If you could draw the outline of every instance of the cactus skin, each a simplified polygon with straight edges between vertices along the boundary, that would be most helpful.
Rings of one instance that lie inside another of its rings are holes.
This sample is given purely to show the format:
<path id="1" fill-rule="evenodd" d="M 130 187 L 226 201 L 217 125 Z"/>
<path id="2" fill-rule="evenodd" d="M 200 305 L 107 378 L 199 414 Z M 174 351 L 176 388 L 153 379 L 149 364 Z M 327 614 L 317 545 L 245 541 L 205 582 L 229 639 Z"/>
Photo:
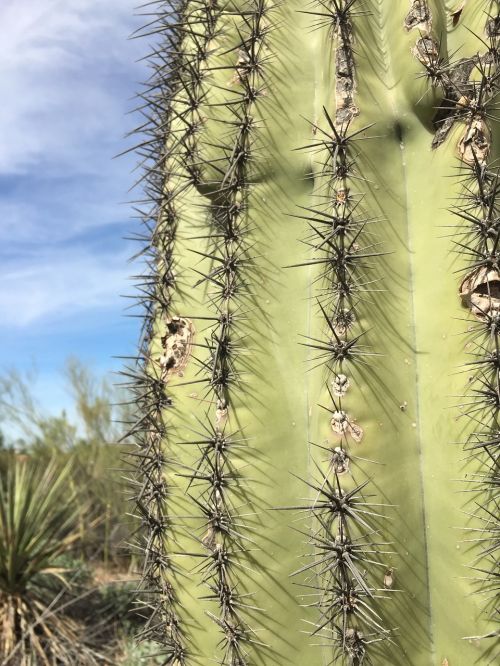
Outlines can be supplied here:
<path id="1" fill-rule="evenodd" d="M 145 166 L 146 195 L 137 204 L 146 232 L 139 234 L 148 270 L 137 279 L 145 321 L 138 359 L 125 373 L 136 395 L 135 501 L 144 526 L 136 542 L 145 560 L 141 599 L 152 612 L 141 637 L 160 643 L 167 664 L 373 664 L 463 666 L 494 663 L 499 653 L 498 439 L 497 332 L 495 321 L 463 307 L 477 283 L 463 280 L 478 265 L 494 272 L 497 228 L 496 31 L 484 27 L 498 15 L 498 2 L 466 2 L 462 10 L 445 1 L 331 0 L 305 5 L 297 0 L 177 0 L 156 3 L 143 34 L 159 36 L 152 56 L 153 76 L 142 94 L 145 136 L 138 149 Z M 471 196 L 485 186 L 493 190 L 487 205 L 471 203 Z M 473 232 L 478 219 L 491 221 L 488 237 Z M 491 61 L 483 68 L 476 56 L 489 49 Z M 480 83 L 487 77 L 491 90 L 484 95 Z M 486 109 L 470 105 L 480 97 Z"/>

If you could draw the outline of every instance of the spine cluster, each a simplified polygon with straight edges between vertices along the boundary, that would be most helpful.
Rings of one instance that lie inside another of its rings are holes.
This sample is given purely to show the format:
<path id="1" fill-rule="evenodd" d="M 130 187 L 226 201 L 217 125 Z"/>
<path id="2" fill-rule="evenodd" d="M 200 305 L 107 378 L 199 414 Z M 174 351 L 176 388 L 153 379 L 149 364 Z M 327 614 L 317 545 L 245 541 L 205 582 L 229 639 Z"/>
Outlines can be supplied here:
<path id="1" fill-rule="evenodd" d="M 365 216 L 358 184 L 364 180 L 358 168 L 359 142 L 366 137 L 366 127 L 351 131 L 353 116 L 358 115 L 353 96 L 355 86 L 353 21 L 355 5 L 353 1 L 330 0 L 319 5 L 320 26 L 328 25 L 336 42 L 336 115 L 333 119 L 324 108 L 325 129 L 313 125 L 314 139 L 304 149 L 312 152 L 320 166 L 315 176 L 315 203 L 298 216 L 307 221 L 310 232 L 306 239 L 313 257 L 302 265 L 316 268 L 317 272 L 315 299 L 326 330 L 325 338 L 308 338 L 306 344 L 313 350 L 315 366 L 326 372 L 330 405 L 324 407 L 328 415 L 331 436 L 329 446 L 320 446 L 327 454 L 327 466 L 316 464 L 318 480 L 307 484 L 312 494 L 310 503 L 289 508 L 305 512 L 313 520 L 308 536 L 312 551 L 309 562 L 295 573 L 308 575 L 305 582 L 308 604 L 318 607 L 319 617 L 312 634 L 333 647 L 333 663 L 363 664 L 369 657 L 369 647 L 389 638 L 390 633 L 384 626 L 378 608 L 392 584 L 392 572 L 386 571 L 387 589 L 378 589 L 373 573 L 388 553 L 385 544 L 378 541 L 378 530 L 373 524 L 383 519 L 382 504 L 372 503 L 369 480 L 358 484 L 354 479 L 352 448 L 361 442 L 365 433 L 348 412 L 349 394 L 355 391 L 361 379 L 359 371 L 373 353 L 365 342 L 361 316 L 363 299 L 374 287 L 369 273 L 372 260 L 381 254 L 366 227 L 375 221 Z M 383 568 L 378 579 L 383 580 Z"/>
<path id="2" fill-rule="evenodd" d="M 200 439 L 194 442 L 200 453 L 193 467 L 178 476 L 188 477 L 188 492 L 196 508 L 194 518 L 203 521 L 203 534 L 198 540 L 201 550 L 190 555 L 201 560 L 197 568 L 208 591 L 203 598 L 216 604 L 217 612 L 206 611 L 221 632 L 221 664 L 228 666 L 243 666 L 250 663 L 250 645 L 264 647 L 248 620 L 248 615 L 260 610 L 252 604 L 252 595 L 245 583 L 245 573 L 251 565 L 250 551 L 254 546 L 250 528 L 245 519 L 251 505 L 239 463 L 241 458 L 237 451 L 245 444 L 242 437 L 228 431 L 230 422 L 236 420 L 234 394 L 244 391 L 241 373 L 246 334 L 244 330 L 245 304 L 252 296 L 247 279 L 252 261 L 251 217 L 249 206 L 256 138 L 256 110 L 265 93 L 265 73 L 269 52 L 266 41 L 272 27 L 271 6 L 263 0 L 249 0 L 240 10 L 227 5 L 222 13 L 228 31 L 235 30 L 234 46 L 226 46 L 221 56 L 205 66 L 205 76 L 227 74 L 224 89 L 216 81 L 211 84 L 215 94 L 202 101 L 201 107 L 215 127 L 213 139 L 208 129 L 196 135 L 196 145 L 190 150 L 188 170 L 208 203 L 210 233 L 197 240 L 207 240 L 207 251 L 193 250 L 200 260 L 194 289 L 205 290 L 213 315 L 193 318 L 204 324 L 204 342 L 197 342 L 193 360 L 198 366 L 198 378 L 189 382 L 202 387 L 202 401 L 209 406 L 201 421 Z"/>

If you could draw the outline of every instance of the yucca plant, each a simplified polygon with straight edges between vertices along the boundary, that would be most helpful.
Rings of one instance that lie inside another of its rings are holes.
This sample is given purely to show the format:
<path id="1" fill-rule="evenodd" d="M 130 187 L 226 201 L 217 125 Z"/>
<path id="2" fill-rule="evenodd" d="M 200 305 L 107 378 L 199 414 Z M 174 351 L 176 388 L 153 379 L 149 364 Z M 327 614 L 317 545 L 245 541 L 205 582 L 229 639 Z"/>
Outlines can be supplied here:
<path id="1" fill-rule="evenodd" d="M 140 94 L 140 154 L 145 192 L 135 204 L 144 228 L 138 233 L 144 267 L 137 279 L 144 323 L 138 358 L 123 373 L 135 392 L 135 502 L 143 527 L 136 543 L 143 554 L 143 602 L 148 620 L 140 637 L 160 644 L 166 665 L 219 664 L 226 666 L 313 664 L 456 666 L 496 663 L 500 653 L 500 524 L 499 520 L 500 382 L 500 192 L 498 127 L 500 3 L 488 0 L 174 0 L 147 3 L 145 35 L 154 42 L 150 55 L 151 77 Z"/>
<path id="2" fill-rule="evenodd" d="M 127 509 L 125 486 L 119 461 L 123 448 L 116 445 L 122 431 L 120 422 L 127 419 L 127 411 L 117 404 L 123 397 L 115 392 L 106 381 L 97 377 L 77 358 L 68 358 L 66 365 L 66 377 L 73 400 L 72 405 L 73 419 L 64 413 L 57 416 L 47 415 L 38 403 L 33 393 L 34 377 L 25 376 L 12 369 L 0 374 L 0 422 L 4 422 L 11 437 L 7 437 L 7 447 L 3 451 L 0 445 L 0 475 L 16 451 L 21 452 L 41 466 L 48 465 L 51 460 L 63 467 L 67 465 L 71 468 L 70 477 L 65 479 L 71 494 L 78 497 L 79 512 L 78 521 L 80 537 L 72 555 L 88 562 L 102 562 L 122 567 L 127 564 L 127 552 L 123 542 L 134 527 L 120 518 Z M 22 436 L 13 442 L 11 433 L 17 433 Z"/>
<path id="3" fill-rule="evenodd" d="M 0 659 L 2 664 L 21 666 L 98 663 L 88 659 L 80 625 L 66 615 L 73 571 L 61 558 L 70 552 L 78 536 L 76 527 L 79 508 L 69 490 L 69 466 L 62 469 L 54 463 L 42 467 L 26 460 L 13 459 L 0 479 Z"/>

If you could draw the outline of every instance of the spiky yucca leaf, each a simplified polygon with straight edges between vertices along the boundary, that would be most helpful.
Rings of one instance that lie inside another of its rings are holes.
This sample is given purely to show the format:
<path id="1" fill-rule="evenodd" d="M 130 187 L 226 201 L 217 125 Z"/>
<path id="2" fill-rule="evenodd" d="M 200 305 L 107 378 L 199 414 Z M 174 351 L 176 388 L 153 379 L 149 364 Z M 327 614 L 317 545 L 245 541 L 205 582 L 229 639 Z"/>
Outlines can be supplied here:
<path id="1" fill-rule="evenodd" d="M 3 664 L 26 666 L 56 664 L 97 663 L 85 646 L 80 626 L 59 609 L 68 600 L 66 594 L 71 589 L 71 569 L 61 564 L 61 556 L 69 553 L 78 537 L 77 522 L 79 510 L 75 496 L 69 489 L 70 467 L 61 468 L 55 461 L 43 467 L 32 462 L 13 459 L 0 482 L 0 658 Z"/>

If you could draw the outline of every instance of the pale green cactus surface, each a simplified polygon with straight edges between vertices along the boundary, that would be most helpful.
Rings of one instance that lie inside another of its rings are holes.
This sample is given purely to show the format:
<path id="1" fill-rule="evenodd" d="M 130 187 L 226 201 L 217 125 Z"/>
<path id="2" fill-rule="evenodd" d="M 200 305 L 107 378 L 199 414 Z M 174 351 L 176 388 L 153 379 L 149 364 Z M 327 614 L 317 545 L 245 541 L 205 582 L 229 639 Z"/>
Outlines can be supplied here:
<path id="1" fill-rule="evenodd" d="M 500 188 L 498 174 L 500 23 L 498 2 L 482 0 L 173 0 L 146 4 L 144 33 L 151 45 L 151 78 L 141 92 L 142 136 L 137 150 L 144 168 L 144 194 L 137 203 L 144 267 L 139 269 L 139 299 L 145 321 L 138 360 L 124 371 L 136 397 L 134 498 L 143 525 L 137 543 L 143 559 L 142 601 L 147 621 L 141 637 L 156 642 L 165 664 L 243 666 L 326 665 L 468 666 L 497 663 L 500 658 L 500 523 L 499 519 L 500 373 Z"/>

